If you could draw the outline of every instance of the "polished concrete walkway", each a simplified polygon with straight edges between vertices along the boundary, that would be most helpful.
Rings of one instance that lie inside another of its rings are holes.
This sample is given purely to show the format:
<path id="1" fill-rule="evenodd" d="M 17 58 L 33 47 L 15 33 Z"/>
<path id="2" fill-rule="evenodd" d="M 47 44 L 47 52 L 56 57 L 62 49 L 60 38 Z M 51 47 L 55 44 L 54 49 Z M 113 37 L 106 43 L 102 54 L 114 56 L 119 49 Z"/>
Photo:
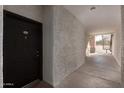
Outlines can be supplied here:
<path id="1" fill-rule="evenodd" d="M 120 69 L 120 68 L 116 62 L 116 61 L 113 56 L 109 55 L 108 56 L 106 55 L 94 55 L 87 57 L 86 62 L 84 65 L 83 65 L 78 69 L 74 72 L 68 76 L 57 86 L 55 87 L 62 88 L 116 88 L 120 87 L 121 76 Z"/>

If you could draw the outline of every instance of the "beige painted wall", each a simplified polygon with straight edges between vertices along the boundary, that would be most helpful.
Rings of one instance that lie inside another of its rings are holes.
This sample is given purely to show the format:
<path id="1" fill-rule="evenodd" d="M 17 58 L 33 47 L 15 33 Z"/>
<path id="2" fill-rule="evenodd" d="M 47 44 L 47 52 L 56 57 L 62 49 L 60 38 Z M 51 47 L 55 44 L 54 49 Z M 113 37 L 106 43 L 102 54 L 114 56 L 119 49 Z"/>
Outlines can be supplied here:
<path id="1" fill-rule="evenodd" d="M 112 51 L 114 52 L 112 52 L 114 57 L 115 57 L 116 60 L 119 66 L 121 67 L 121 30 L 118 30 L 114 32 L 113 35 L 113 44 Z M 121 27 L 120 26 L 120 28 L 121 28 Z"/>
<path id="2" fill-rule="evenodd" d="M 43 18 L 43 77 L 44 81 L 48 82 L 49 84 L 53 85 L 53 24 L 54 26 L 53 21 L 53 7 L 51 6 L 44 6 L 43 9 L 43 15 L 44 13 Z"/>
<path id="3" fill-rule="evenodd" d="M 60 6 L 54 6 L 54 36 L 54 42 L 53 49 L 54 47 L 53 54 L 53 85 L 55 86 L 59 84 L 64 78 L 77 69 L 85 62 L 85 36 L 84 29 L 82 23 L 79 23 L 81 22 L 67 10 L 64 7 Z"/>
<path id="4" fill-rule="evenodd" d="M 3 15 L 2 6 L 0 4 L 0 88 L 3 87 L 3 74 L 2 70 L 3 66 L 2 68 L 3 64 L 3 55 L 2 57 L 3 53 L 3 44 L 2 46 L 3 38 Z"/>
<path id="5" fill-rule="evenodd" d="M 122 28 L 121 32 L 122 30 L 121 35 L 121 70 L 122 72 L 121 71 L 122 75 L 121 78 L 122 76 L 121 80 L 122 78 L 122 87 L 124 87 L 124 6 L 121 6 L 121 16 L 122 24 Z"/>
<path id="6" fill-rule="evenodd" d="M 42 22 L 42 14 L 43 16 L 42 11 L 42 7 L 39 5 L 4 5 L 3 7 L 4 9 L 18 14 L 24 16 L 28 18 L 30 18 L 37 21 Z"/>

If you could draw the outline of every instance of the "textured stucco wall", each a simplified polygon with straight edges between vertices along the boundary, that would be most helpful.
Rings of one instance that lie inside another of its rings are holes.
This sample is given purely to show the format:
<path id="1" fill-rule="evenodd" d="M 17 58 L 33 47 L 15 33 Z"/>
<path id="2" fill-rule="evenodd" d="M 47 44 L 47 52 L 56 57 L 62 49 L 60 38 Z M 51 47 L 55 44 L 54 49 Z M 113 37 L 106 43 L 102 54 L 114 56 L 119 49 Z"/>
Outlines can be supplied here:
<path id="1" fill-rule="evenodd" d="M 54 86 L 56 86 L 58 84 L 67 76 L 82 65 L 85 61 L 85 35 L 83 27 L 79 20 L 74 16 L 67 10 L 61 6 L 54 6 L 54 45 L 53 63 L 53 76 Z"/>
<path id="2" fill-rule="evenodd" d="M 2 57 L 3 53 L 3 44 L 2 46 L 3 38 L 3 12 L 1 4 L 0 6 L 0 88 L 3 87 L 3 74 L 2 70 L 3 66 L 2 68 L 3 64 L 3 55 Z"/>

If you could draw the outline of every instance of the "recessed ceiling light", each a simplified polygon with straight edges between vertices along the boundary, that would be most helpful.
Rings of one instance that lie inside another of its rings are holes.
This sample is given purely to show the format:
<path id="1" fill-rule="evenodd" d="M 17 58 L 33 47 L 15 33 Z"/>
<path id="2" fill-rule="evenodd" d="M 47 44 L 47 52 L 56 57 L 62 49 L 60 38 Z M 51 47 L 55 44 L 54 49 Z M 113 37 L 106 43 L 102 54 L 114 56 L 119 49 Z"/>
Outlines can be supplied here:
<path id="1" fill-rule="evenodd" d="M 96 7 L 94 6 L 90 8 L 90 11 L 92 11 L 96 9 Z"/>

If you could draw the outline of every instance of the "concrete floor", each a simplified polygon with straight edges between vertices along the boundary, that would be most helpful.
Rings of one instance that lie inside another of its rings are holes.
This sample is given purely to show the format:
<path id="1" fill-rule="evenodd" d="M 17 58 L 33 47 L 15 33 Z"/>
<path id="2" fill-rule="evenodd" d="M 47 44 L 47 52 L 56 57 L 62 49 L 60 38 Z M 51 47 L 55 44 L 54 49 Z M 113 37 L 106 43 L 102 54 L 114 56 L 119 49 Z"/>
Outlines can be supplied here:
<path id="1" fill-rule="evenodd" d="M 116 62 L 116 61 L 113 56 L 109 55 L 94 55 L 87 57 L 86 63 L 83 65 L 78 69 L 74 72 L 65 78 L 60 84 L 55 87 L 59 88 L 118 88 L 122 86 L 120 86 L 121 78 L 121 74 L 119 65 Z"/>
<path id="2" fill-rule="evenodd" d="M 52 86 L 46 82 L 42 81 L 40 81 L 40 82 L 32 86 L 31 88 L 53 88 L 53 86 Z"/>

